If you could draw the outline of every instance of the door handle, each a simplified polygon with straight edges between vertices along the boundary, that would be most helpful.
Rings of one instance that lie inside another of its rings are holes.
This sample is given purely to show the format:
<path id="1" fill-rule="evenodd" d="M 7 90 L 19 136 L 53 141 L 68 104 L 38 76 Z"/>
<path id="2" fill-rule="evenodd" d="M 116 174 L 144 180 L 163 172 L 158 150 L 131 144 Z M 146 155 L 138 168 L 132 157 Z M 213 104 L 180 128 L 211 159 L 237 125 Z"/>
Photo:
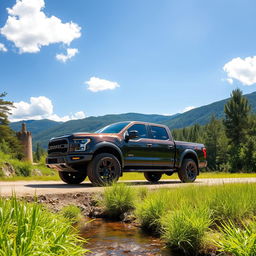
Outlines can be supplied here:
<path id="1" fill-rule="evenodd" d="M 167 146 L 170 148 L 168 149 L 173 149 L 175 147 L 172 145 Z"/>
<path id="2" fill-rule="evenodd" d="M 152 147 L 152 144 L 147 144 L 147 147 Z"/>

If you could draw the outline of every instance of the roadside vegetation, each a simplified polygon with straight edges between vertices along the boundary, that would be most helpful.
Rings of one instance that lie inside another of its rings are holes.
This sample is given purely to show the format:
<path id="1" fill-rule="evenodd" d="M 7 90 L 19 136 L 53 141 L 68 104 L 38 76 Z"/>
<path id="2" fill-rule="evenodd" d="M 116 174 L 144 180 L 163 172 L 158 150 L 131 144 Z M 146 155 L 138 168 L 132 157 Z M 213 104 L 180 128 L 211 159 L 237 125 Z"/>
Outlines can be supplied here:
<path id="1" fill-rule="evenodd" d="M 116 184 L 105 190 L 100 200 L 106 212 L 111 212 L 111 216 L 117 217 L 126 212 L 134 214 L 142 230 L 151 234 L 160 235 L 170 249 L 188 255 L 196 255 L 200 253 L 205 254 L 218 251 L 219 252 L 231 253 L 231 255 L 256 255 L 255 219 L 256 215 L 256 184 L 230 184 L 214 186 L 188 186 L 181 188 L 161 189 L 154 191 L 150 191 L 144 188 L 131 191 L 132 189 L 123 184 Z M 125 199 L 124 195 L 125 191 L 129 193 L 128 200 Z"/>
<path id="2" fill-rule="evenodd" d="M 19 200 L 14 197 L 8 199 L 0 198 L 0 256 L 13 255 L 31 256 L 36 255 L 52 255 L 50 256 L 59 255 L 66 256 L 75 255 L 80 256 L 85 254 L 87 250 L 83 248 L 84 240 L 78 236 L 78 231 L 73 227 L 69 218 L 65 218 L 60 214 L 52 213 L 45 209 L 42 205 L 35 203 L 27 203 Z"/>

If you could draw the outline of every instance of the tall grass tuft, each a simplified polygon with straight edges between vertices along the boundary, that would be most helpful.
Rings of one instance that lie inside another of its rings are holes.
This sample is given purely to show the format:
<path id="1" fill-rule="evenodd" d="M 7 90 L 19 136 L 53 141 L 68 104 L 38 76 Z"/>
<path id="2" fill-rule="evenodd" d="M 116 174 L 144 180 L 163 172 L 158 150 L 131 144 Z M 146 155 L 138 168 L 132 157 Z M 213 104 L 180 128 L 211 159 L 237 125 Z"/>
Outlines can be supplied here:
<path id="1" fill-rule="evenodd" d="M 67 256 L 70 255 L 75 256 L 82 255 L 88 250 L 82 249 L 82 244 L 83 240 L 79 237 L 75 229 L 74 229 L 69 221 L 60 215 L 49 212 L 40 205 L 36 203 L 28 203 L 20 201 L 14 197 L 10 199 L 0 199 L 0 256 L 12 255 L 21 256 L 48 255 L 52 256 L 59 255 Z"/>
<path id="2" fill-rule="evenodd" d="M 136 195 L 132 188 L 122 183 L 117 183 L 110 186 L 112 187 L 107 187 L 104 191 L 102 199 L 100 203 L 103 207 L 105 212 L 109 217 L 114 218 L 119 218 L 121 214 L 133 210 L 135 206 L 135 197 Z"/>
<path id="3" fill-rule="evenodd" d="M 197 255 L 203 246 L 204 238 L 205 234 L 209 227 L 211 223 L 210 213 L 209 209 L 205 208 L 193 208 L 186 204 L 184 204 L 180 209 L 175 211 L 171 211 L 166 215 L 163 216 L 161 222 L 163 227 L 162 236 L 165 239 L 167 246 L 175 250 L 182 251 L 186 255 Z"/>
<path id="4" fill-rule="evenodd" d="M 235 223 L 230 220 L 229 221 L 221 225 L 220 230 L 223 234 L 219 239 L 214 241 L 215 243 L 219 248 L 219 250 L 224 252 L 231 253 L 231 255 L 238 256 L 255 256 L 256 254 L 256 224 L 255 220 L 250 222 L 246 224 L 244 223 L 239 227 L 234 224 Z"/>
<path id="5" fill-rule="evenodd" d="M 75 223 L 79 221 L 82 217 L 81 211 L 80 208 L 74 205 L 67 205 L 62 208 L 60 212 L 65 218 L 69 220 L 73 223 Z"/>
<path id="6" fill-rule="evenodd" d="M 159 190 L 159 191 L 151 193 L 141 202 L 141 201 L 137 203 L 137 207 L 135 213 L 140 223 L 142 228 L 147 231 L 151 231 L 155 233 L 155 234 L 159 234 L 161 229 L 161 217 L 165 214 L 168 209 L 169 205 L 169 192 L 166 190 Z"/>

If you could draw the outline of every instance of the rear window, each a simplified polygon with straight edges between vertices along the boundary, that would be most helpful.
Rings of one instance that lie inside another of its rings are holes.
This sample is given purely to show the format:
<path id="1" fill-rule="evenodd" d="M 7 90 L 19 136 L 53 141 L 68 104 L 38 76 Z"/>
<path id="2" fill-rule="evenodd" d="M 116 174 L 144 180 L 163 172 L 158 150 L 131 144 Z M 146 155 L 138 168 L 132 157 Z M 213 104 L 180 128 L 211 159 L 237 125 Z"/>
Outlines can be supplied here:
<path id="1" fill-rule="evenodd" d="M 168 134 L 165 128 L 164 127 L 154 126 L 150 126 L 151 131 L 153 139 L 164 140 L 170 139 L 169 138 Z"/>

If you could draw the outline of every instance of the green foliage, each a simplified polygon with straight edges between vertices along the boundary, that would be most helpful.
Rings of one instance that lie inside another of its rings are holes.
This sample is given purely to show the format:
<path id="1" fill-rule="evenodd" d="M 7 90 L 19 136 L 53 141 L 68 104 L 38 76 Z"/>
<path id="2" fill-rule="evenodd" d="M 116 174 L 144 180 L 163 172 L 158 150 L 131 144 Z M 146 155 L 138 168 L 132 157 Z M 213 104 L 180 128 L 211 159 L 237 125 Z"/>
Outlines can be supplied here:
<path id="1" fill-rule="evenodd" d="M 68 206 L 64 206 L 61 210 L 60 213 L 66 218 L 72 222 L 78 222 L 81 217 L 81 212 L 80 208 L 74 205 L 66 205 Z"/>
<path id="2" fill-rule="evenodd" d="M 205 247 L 208 242 L 204 238 L 208 232 L 212 232 L 210 228 L 215 228 L 230 219 L 236 223 L 241 224 L 244 218 L 252 219 L 256 211 L 256 188 L 255 184 L 226 184 L 228 185 L 210 186 L 204 186 L 196 187 L 191 185 L 183 188 L 163 189 L 151 192 L 150 191 L 143 201 L 139 200 L 136 205 L 135 213 L 142 228 L 153 233 L 161 233 L 168 246 L 173 249 L 181 250 L 187 254 L 195 255 L 206 248 Z"/>
<path id="3" fill-rule="evenodd" d="M 243 224 L 239 226 L 235 225 L 233 221 L 229 221 L 225 223 L 220 227 L 220 231 L 223 235 L 217 240 L 214 240 L 215 244 L 219 247 L 219 250 L 225 252 L 230 253 L 235 256 L 255 256 L 256 254 L 256 224 L 255 220 L 248 223 L 243 223 Z"/>
<path id="4" fill-rule="evenodd" d="M 114 218 L 118 218 L 121 216 L 120 215 L 133 209 L 135 205 L 135 194 L 132 188 L 122 183 L 120 184 L 116 183 L 111 186 L 112 187 L 108 187 L 104 190 L 103 197 L 101 203 L 105 210 L 106 214 L 110 217 Z"/>
<path id="5" fill-rule="evenodd" d="M 248 102 L 247 98 L 243 97 L 241 89 L 237 89 L 232 91 L 231 98 L 227 103 L 224 108 L 225 116 L 224 121 L 224 125 L 226 130 L 226 134 L 229 140 L 230 144 L 229 153 L 230 151 L 230 160 L 232 168 L 232 171 L 241 171 L 243 168 L 243 161 L 240 156 L 241 156 L 241 149 L 242 145 L 246 142 L 246 137 L 248 129 L 249 120 L 249 116 L 251 109 L 251 107 Z"/>
<path id="6" fill-rule="evenodd" d="M 167 246 L 173 249 L 181 251 L 187 255 L 197 255 L 201 248 L 203 243 L 205 234 L 211 224 L 210 211 L 209 209 L 200 207 L 198 208 L 193 208 L 188 205 L 184 205 L 178 210 L 172 211 L 162 217 L 163 235 L 162 235 L 166 242 Z"/>
<path id="7" fill-rule="evenodd" d="M 22 156 L 21 149 L 21 145 L 17 138 L 15 134 L 8 125 L 9 123 L 8 118 L 8 114 L 10 114 L 10 111 L 13 106 L 13 103 L 9 101 L 5 101 L 4 98 L 6 95 L 6 93 L 0 93 L 0 151 L 10 154 L 14 155 L 16 157 L 21 158 Z"/>
<path id="8" fill-rule="evenodd" d="M 45 157 L 47 153 L 46 152 L 40 145 L 38 142 L 36 145 L 36 149 L 33 155 L 33 158 L 35 162 L 41 162 L 41 159 Z"/>
<path id="9" fill-rule="evenodd" d="M 10 199 L 0 199 L 0 256 L 13 255 L 27 256 L 40 255 L 47 255 L 51 256 L 58 255 L 66 256 L 71 255 L 82 255 L 87 251 L 82 248 L 82 239 L 78 237 L 77 231 L 72 227 L 70 222 L 65 219 L 61 216 L 50 212 L 37 203 L 27 203 L 20 201 L 14 197 Z"/>

